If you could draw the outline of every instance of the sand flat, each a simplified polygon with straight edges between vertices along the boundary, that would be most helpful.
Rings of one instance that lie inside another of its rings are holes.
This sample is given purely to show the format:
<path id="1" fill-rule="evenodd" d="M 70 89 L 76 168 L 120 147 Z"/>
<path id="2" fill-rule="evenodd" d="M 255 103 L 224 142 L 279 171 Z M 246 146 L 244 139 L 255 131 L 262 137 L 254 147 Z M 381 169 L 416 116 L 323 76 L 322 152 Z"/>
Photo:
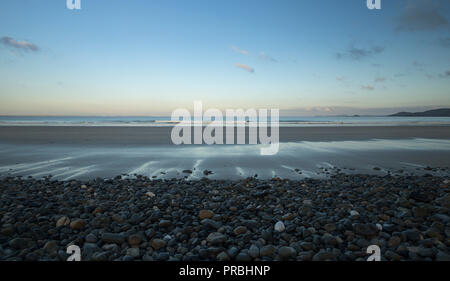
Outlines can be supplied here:
<path id="1" fill-rule="evenodd" d="M 115 127 L 51 126 L 0 126 L 0 143 L 23 144 L 92 145 L 147 145 L 172 144 L 170 136 L 172 127 Z M 439 139 L 450 140 L 450 126 L 340 126 L 330 127 L 279 127 L 280 142 L 317 141 L 336 141 L 382 139 L 407 139 L 416 138 Z"/>

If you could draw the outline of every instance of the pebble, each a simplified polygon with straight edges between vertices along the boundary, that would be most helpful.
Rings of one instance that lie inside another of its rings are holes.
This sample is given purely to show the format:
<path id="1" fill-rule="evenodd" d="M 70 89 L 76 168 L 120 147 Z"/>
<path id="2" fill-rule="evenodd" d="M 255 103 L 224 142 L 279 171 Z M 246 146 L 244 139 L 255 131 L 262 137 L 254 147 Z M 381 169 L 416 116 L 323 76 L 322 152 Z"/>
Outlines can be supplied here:
<path id="1" fill-rule="evenodd" d="M 220 252 L 217 256 L 217 261 L 229 261 L 230 259 L 230 258 L 227 253 L 223 252 Z"/>
<path id="2" fill-rule="evenodd" d="M 85 227 L 87 223 L 85 220 L 81 219 L 76 219 L 71 222 L 70 223 L 70 228 L 74 229 L 75 230 L 79 230 Z"/>
<path id="3" fill-rule="evenodd" d="M 252 258 L 256 258 L 259 257 L 260 253 L 260 249 L 255 245 L 251 245 L 251 246 L 248 251 L 248 253 Z"/>
<path id="4" fill-rule="evenodd" d="M 70 219 L 68 217 L 64 216 L 60 218 L 59 218 L 56 223 L 56 227 L 59 227 L 67 225 L 70 223 Z"/>
<path id="5" fill-rule="evenodd" d="M 91 233 L 87 235 L 85 239 L 86 242 L 91 243 L 96 243 L 98 240 L 96 236 L 97 235 L 95 235 Z"/>
<path id="6" fill-rule="evenodd" d="M 150 241 L 150 244 L 153 249 L 158 250 L 165 247 L 167 244 L 168 243 L 164 240 L 155 238 Z"/>
<path id="7" fill-rule="evenodd" d="M 271 245 L 264 245 L 260 250 L 260 256 L 263 257 L 273 257 L 276 251 L 276 250 L 275 246 Z"/>
<path id="8" fill-rule="evenodd" d="M 125 237 L 121 234 L 111 233 L 103 233 L 102 237 L 102 241 L 106 243 L 120 244 L 124 242 L 125 241 Z"/>
<path id="9" fill-rule="evenodd" d="M 401 242 L 401 238 L 397 236 L 392 236 L 388 242 L 388 247 L 393 248 L 393 247 L 397 247 Z"/>
<path id="10" fill-rule="evenodd" d="M 275 224 L 274 228 L 275 230 L 275 231 L 279 232 L 283 232 L 285 230 L 285 226 L 283 222 L 279 221 Z"/>
<path id="11" fill-rule="evenodd" d="M 252 259 L 248 254 L 244 253 L 243 254 L 242 252 L 238 254 L 235 259 L 236 259 L 236 261 L 240 262 L 244 262 L 251 261 Z"/>
<path id="12" fill-rule="evenodd" d="M 225 242 L 227 238 L 226 236 L 221 233 L 217 232 L 212 232 L 214 233 L 209 234 L 206 240 L 212 245 L 219 245 Z"/>
<path id="13" fill-rule="evenodd" d="M 296 250 L 294 248 L 286 246 L 283 246 L 278 249 L 278 255 L 279 255 L 281 259 L 288 259 L 295 256 L 296 254 Z"/>
<path id="14" fill-rule="evenodd" d="M 126 255 L 130 256 L 134 258 L 138 257 L 139 255 L 140 257 L 140 249 L 138 248 L 131 248 L 127 249 Z"/>
<path id="15" fill-rule="evenodd" d="M 130 235 L 128 238 L 128 242 L 131 247 L 134 247 L 139 246 L 142 240 L 141 236 L 139 235 L 137 235 L 133 234 L 135 235 Z"/>
<path id="16" fill-rule="evenodd" d="M 214 213 L 213 211 L 209 210 L 201 210 L 199 213 L 199 218 L 202 219 L 209 219 L 213 217 Z"/>
<path id="17" fill-rule="evenodd" d="M 243 234 L 247 232 L 247 227 L 243 226 L 239 226 L 237 227 L 233 230 L 233 232 L 236 236 L 237 235 Z"/>

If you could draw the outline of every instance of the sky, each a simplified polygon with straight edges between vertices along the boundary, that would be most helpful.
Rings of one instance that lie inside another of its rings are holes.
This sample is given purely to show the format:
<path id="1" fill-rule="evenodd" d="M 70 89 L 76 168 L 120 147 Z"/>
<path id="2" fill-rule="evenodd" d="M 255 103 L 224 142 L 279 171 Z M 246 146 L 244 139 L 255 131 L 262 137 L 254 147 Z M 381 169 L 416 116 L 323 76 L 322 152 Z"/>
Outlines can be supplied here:
<path id="1" fill-rule="evenodd" d="M 415 111 L 450 106 L 450 0 L 381 0 L 381 10 L 368 10 L 365 0 L 272 0 L 81 0 L 81 10 L 68 10 L 65 0 L 0 0 L 0 115 L 98 115 L 157 116 L 170 115 L 175 108 L 186 108 L 192 111 L 194 101 L 202 101 L 204 108 L 232 109 L 241 108 L 279 108 L 282 115 L 386 114 L 404 110 Z"/>

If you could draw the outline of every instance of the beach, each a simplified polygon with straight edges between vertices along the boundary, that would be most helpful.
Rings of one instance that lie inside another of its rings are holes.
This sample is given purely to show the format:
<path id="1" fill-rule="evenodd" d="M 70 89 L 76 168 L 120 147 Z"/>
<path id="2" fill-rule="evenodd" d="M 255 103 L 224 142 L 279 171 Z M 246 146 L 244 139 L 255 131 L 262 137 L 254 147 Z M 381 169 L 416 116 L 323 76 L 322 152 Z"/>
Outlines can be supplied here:
<path id="1" fill-rule="evenodd" d="M 103 179 L 84 181 L 59 181 L 51 179 L 4 178 L 0 183 L 2 194 L 0 200 L 1 227 L 0 232 L 0 259 L 11 261 L 66 261 L 69 257 L 65 249 L 72 245 L 80 248 L 81 260 L 96 261 L 277 261 L 283 260 L 302 261 L 366 261 L 370 255 L 369 247 L 378 247 L 381 260 L 396 261 L 404 260 L 439 261 L 450 259 L 448 238 L 450 234 L 448 210 L 450 202 L 448 177 L 422 176 L 380 176 L 336 174 L 326 180 L 311 179 L 294 181 L 277 178 L 262 180 L 251 178 L 237 181 L 227 180 L 210 180 L 188 181 L 183 179 L 153 180 L 146 177 Z"/>
<path id="2" fill-rule="evenodd" d="M 98 177 L 110 178 L 119 175 L 133 176 L 137 174 L 154 178 L 177 178 L 200 179 L 206 175 L 212 179 L 240 179 L 257 175 L 260 179 L 268 179 L 276 176 L 293 179 L 312 177 L 320 178 L 328 176 L 333 170 L 341 170 L 351 173 L 381 174 L 390 173 L 422 174 L 428 171 L 423 168 L 432 167 L 429 171 L 441 176 L 446 173 L 445 169 L 450 166 L 450 126 L 424 127 L 420 126 L 322 127 L 281 127 L 279 152 L 271 156 L 260 155 L 260 150 L 264 145 L 172 145 L 170 137 L 171 127 L 96 127 L 74 126 L 0 126 L 0 176 L 26 176 L 41 177 L 51 175 L 60 180 L 81 179 L 90 179 Z"/>
<path id="3" fill-rule="evenodd" d="M 0 260 L 53 261 L 69 259 L 66 248 L 73 244 L 81 249 L 81 260 L 98 261 L 130 261 L 134 260 L 157 261 L 341 261 L 368 260 L 367 250 L 372 244 L 380 248 L 381 260 L 414 260 L 433 261 L 450 260 L 449 196 L 450 130 L 448 126 L 368 126 L 280 127 L 280 145 L 278 154 L 267 156 L 260 153 L 261 145 L 172 145 L 170 139 L 170 127 L 80 126 L 0 126 L 0 217 Z"/>
<path id="4" fill-rule="evenodd" d="M 0 126 L 0 143 L 27 144 L 77 145 L 87 146 L 92 145 L 108 146 L 112 145 L 127 146 L 172 144 L 171 135 L 172 126 L 154 127 L 108 126 Z M 450 126 L 446 125 L 440 126 L 332 126 L 310 127 L 279 127 L 280 142 L 317 141 L 337 141 L 383 139 L 405 139 L 418 138 L 441 139 L 447 140 L 450 139 Z M 224 139 L 226 135 L 226 131 L 224 131 Z"/>

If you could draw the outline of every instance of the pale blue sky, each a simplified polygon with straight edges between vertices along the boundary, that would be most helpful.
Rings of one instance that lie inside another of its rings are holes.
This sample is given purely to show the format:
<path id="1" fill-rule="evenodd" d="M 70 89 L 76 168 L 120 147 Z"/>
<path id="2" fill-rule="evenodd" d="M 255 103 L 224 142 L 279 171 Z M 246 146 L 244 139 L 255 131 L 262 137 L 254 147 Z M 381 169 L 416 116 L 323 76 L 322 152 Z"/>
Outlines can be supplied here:
<path id="1" fill-rule="evenodd" d="M 360 113 L 381 113 L 403 109 L 423 109 L 450 105 L 450 2 L 437 0 L 382 0 L 382 10 L 368 10 L 365 0 L 336 1 L 332 0 L 313 1 L 213 0 L 110 0 L 81 0 L 82 10 L 67 10 L 65 0 L 34 1 L 30 0 L 6 0 L 0 2 L 0 115 L 169 115 L 173 109 L 181 107 L 192 108 L 194 100 L 203 100 L 204 107 L 229 108 L 255 108 L 259 107 L 280 108 L 285 115 Z"/>

